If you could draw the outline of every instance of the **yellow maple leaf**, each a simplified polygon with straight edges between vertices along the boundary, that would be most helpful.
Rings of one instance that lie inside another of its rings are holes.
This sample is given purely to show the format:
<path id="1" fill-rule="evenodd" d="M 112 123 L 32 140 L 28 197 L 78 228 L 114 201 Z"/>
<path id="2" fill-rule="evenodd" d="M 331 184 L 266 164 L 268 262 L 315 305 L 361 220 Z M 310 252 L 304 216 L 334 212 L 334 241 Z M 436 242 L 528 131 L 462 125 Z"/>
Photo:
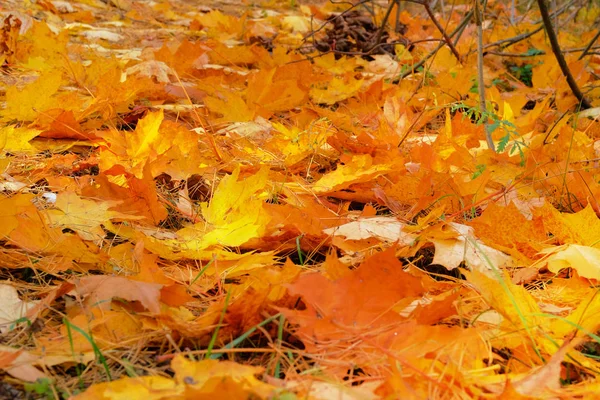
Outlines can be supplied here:
<path id="1" fill-rule="evenodd" d="M 373 164 L 372 156 L 364 154 L 365 155 L 354 155 L 349 163 L 339 166 L 336 170 L 325 175 L 318 181 L 314 185 L 312 189 L 317 193 L 325 193 L 340 189 L 354 183 L 364 182 L 369 180 L 376 176 L 383 174 L 391 170 L 391 166 L 384 164 Z"/>
<path id="2" fill-rule="evenodd" d="M 133 134 L 126 136 L 127 154 L 131 161 L 132 167 L 130 171 L 140 180 L 143 176 L 143 168 L 148 161 L 156 158 L 156 153 L 154 146 L 159 137 L 159 128 L 164 118 L 164 113 L 162 109 L 156 112 L 151 112 L 139 121 Z"/>
<path id="3" fill-rule="evenodd" d="M 272 69 L 268 70 L 262 70 L 253 75 L 249 82 L 246 95 L 248 107 L 252 109 L 263 109 L 270 112 L 285 111 L 298 106 L 305 102 L 307 98 L 306 92 L 299 87 L 297 79 L 291 78 L 277 80 L 275 77 L 277 69 Z"/>
<path id="4" fill-rule="evenodd" d="M 82 198 L 73 192 L 67 192 L 63 193 L 58 193 L 55 205 L 57 210 L 48 210 L 47 214 L 52 224 L 56 226 L 67 227 L 77 232 L 83 239 L 90 240 L 97 240 L 105 236 L 105 232 L 100 226 L 105 222 L 114 218 L 130 220 L 143 219 L 143 216 L 137 216 L 129 215 L 116 211 L 112 211 L 108 209 L 118 205 L 121 201 L 109 201 L 99 202 Z"/>
<path id="5" fill-rule="evenodd" d="M 223 14 L 220 10 L 212 10 L 205 14 L 199 14 L 195 19 L 200 23 L 202 27 L 207 28 L 208 35 L 222 41 L 229 39 L 240 38 L 246 28 L 246 22 L 247 16 L 245 13 L 241 18 L 236 16 Z"/>
<path id="6" fill-rule="evenodd" d="M 0 237 L 7 237 L 19 224 L 19 215 L 22 213 L 35 211 L 35 207 L 32 202 L 34 198 L 34 196 L 30 194 L 18 194 L 11 197 L 0 198 Z"/>
<path id="7" fill-rule="evenodd" d="M 2 150 L 19 153 L 17 152 L 31 153 L 35 150 L 29 142 L 34 138 L 38 136 L 42 131 L 25 127 L 15 127 L 13 124 L 0 129 L 0 150 Z"/>
<path id="8" fill-rule="evenodd" d="M 189 152 L 189 141 L 194 140 L 194 136 L 182 134 L 182 130 L 174 129 L 164 129 L 164 114 L 162 109 L 156 112 L 151 112 L 137 122 L 135 131 L 126 133 L 114 130 L 105 131 L 99 134 L 105 141 L 106 145 L 102 147 L 99 165 L 102 170 L 108 170 L 117 165 L 125 167 L 126 171 L 132 174 L 139 179 L 143 179 L 145 170 L 150 164 L 157 162 L 167 166 L 170 160 L 182 158 Z M 164 155 L 175 146 L 177 151 L 168 159 L 164 159 Z M 185 146 L 181 143 L 182 139 L 187 141 Z M 113 182 L 122 186 L 125 182 Z M 184 133 L 190 133 L 184 129 Z"/>
<path id="9" fill-rule="evenodd" d="M 223 178 L 214 193 L 210 204 L 202 204 L 202 214 L 206 222 L 197 223 L 192 227 L 183 229 L 178 232 L 179 236 L 192 242 L 187 244 L 200 249 L 216 245 L 229 246 L 239 246 L 253 238 L 259 237 L 265 232 L 265 227 L 269 220 L 269 215 L 263 210 L 263 201 L 257 194 L 266 186 L 269 168 L 262 168 L 257 174 L 239 181 L 240 171 L 238 167 L 232 174 Z"/>
<path id="10" fill-rule="evenodd" d="M 177 355 L 173 360 L 171 366 L 175 373 L 175 378 L 178 383 L 185 386 L 189 394 L 207 394 L 211 393 L 215 394 L 219 393 L 219 388 L 224 389 L 229 387 L 238 389 L 236 391 L 239 395 L 245 392 L 247 397 L 250 398 L 257 394 L 260 398 L 267 398 L 274 393 L 274 387 L 257 379 L 255 376 L 263 371 L 263 367 L 249 366 L 240 364 L 230 361 L 204 360 L 196 362 L 187 360 L 184 355 Z"/>
<path id="11" fill-rule="evenodd" d="M 8 119 L 15 119 L 23 121 L 30 121 L 35 119 L 40 111 L 44 111 L 56 106 L 53 97 L 57 92 L 62 83 L 62 79 L 61 74 L 55 73 L 47 73 L 41 76 L 34 82 L 26 86 L 20 90 L 15 86 L 9 87 L 6 92 L 7 108 L 3 112 L 3 116 Z"/>
<path id="12" fill-rule="evenodd" d="M 280 149 L 284 157 L 284 162 L 286 166 L 291 166 L 301 161 L 312 154 L 316 153 L 324 147 L 327 143 L 327 139 L 333 135 L 336 130 L 324 119 L 317 121 L 307 129 L 303 130 L 295 126 L 289 128 L 279 123 L 273 123 L 273 127 L 281 134 L 282 138 L 276 138 L 272 144 L 272 148 Z"/>
<path id="13" fill-rule="evenodd" d="M 203 204 L 203 216 L 209 224 L 219 225 L 224 221 L 236 219 L 230 216 L 233 211 L 245 210 L 248 201 L 256 200 L 255 195 L 258 191 L 264 189 L 268 176 L 269 168 L 263 167 L 258 173 L 239 181 L 240 168 L 236 168 L 231 175 L 226 176 L 222 179 L 214 193 L 210 205 Z"/>
<path id="14" fill-rule="evenodd" d="M 553 273 L 557 273 L 562 269 L 571 267 L 576 270 L 579 276 L 590 279 L 600 280 L 600 249 L 588 246 L 584 246 L 576 244 L 570 244 L 541 250 L 540 254 L 550 255 L 543 260 L 543 264 L 547 264 L 548 269 Z"/>
<path id="15" fill-rule="evenodd" d="M 357 67 L 368 65 L 368 63 L 363 60 L 359 58 L 349 57 L 343 57 L 339 59 L 336 59 L 336 55 L 333 51 L 320 57 L 314 59 L 314 64 L 319 67 L 333 74 L 337 74 L 354 73 Z"/>
<path id="16" fill-rule="evenodd" d="M 72 397 L 72 400 L 107 400 L 130 399 L 159 400 L 165 399 L 178 398 L 183 394 L 184 388 L 176 384 L 172 379 L 159 376 L 144 376 L 140 377 L 119 379 L 115 381 L 95 384 L 88 389 L 83 393 Z"/>
<path id="17" fill-rule="evenodd" d="M 330 105 L 354 96 L 358 93 L 362 86 L 363 80 L 354 78 L 353 74 L 347 74 L 344 76 L 336 76 L 324 87 L 313 87 L 310 91 L 310 97 L 313 102 L 320 104 L 325 104 Z"/>
<path id="18" fill-rule="evenodd" d="M 512 330 L 516 327 L 523 328 L 527 331 L 537 328 L 548 326 L 549 320 L 541 317 L 541 312 L 536 301 L 528 291 L 521 286 L 513 284 L 509 278 L 505 275 L 501 276 L 502 282 L 490 277 L 478 271 L 463 271 L 467 279 L 483 297 L 488 305 L 504 317 L 507 328 Z"/>
<path id="19" fill-rule="evenodd" d="M 564 336 L 573 332 L 575 328 L 582 332 L 596 332 L 600 326 L 600 319 L 597 317 L 600 312 L 600 297 L 595 289 L 590 289 L 587 294 L 582 294 L 579 299 L 577 308 L 569 315 L 565 318 L 552 319 L 552 330 L 556 336 Z"/>
<path id="20" fill-rule="evenodd" d="M 263 371 L 262 367 L 248 366 L 229 361 L 208 360 L 196 361 L 191 361 L 182 355 L 178 355 L 172 360 L 171 367 L 175 374 L 175 378 L 168 378 L 153 376 L 125 378 L 111 382 L 95 384 L 79 395 L 72 397 L 73 400 L 109 400 L 132 399 L 155 400 L 205 398 L 269 398 L 276 392 L 276 387 L 258 380 L 255 376 Z"/>
<path id="21" fill-rule="evenodd" d="M 248 108 L 243 98 L 235 93 L 228 91 L 218 91 L 218 97 L 207 97 L 204 102 L 210 111 L 221 114 L 221 118 L 216 120 L 217 123 L 224 122 L 240 122 L 251 121 L 254 117 L 254 112 Z"/>
<path id="22" fill-rule="evenodd" d="M 570 243 L 600 248 L 600 221 L 596 215 L 591 205 L 589 203 L 586 208 L 576 213 L 571 214 L 561 213 L 546 202 L 543 206 L 536 210 L 534 214 L 543 218 L 544 224 L 548 232 L 552 233 L 555 239 L 563 243 Z"/>

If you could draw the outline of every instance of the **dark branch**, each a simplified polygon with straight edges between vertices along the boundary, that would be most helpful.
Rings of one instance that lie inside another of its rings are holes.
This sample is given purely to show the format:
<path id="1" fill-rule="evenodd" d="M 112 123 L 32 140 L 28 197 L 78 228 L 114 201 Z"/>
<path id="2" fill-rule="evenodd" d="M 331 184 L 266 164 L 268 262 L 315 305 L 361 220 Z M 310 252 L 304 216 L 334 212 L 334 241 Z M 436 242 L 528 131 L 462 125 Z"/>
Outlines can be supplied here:
<path id="1" fill-rule="evenodd" d="M 571 90 L 580 103 L 580 107 L 587 109 L 593 107 L 584 96 L 571 73 L 560 48 L 556 34 L 552 26 L 551 19 L 546 2 L 545 0 L 537 0 L 544 26 L 554 54 L 563 74 L 564 75 Z"/>

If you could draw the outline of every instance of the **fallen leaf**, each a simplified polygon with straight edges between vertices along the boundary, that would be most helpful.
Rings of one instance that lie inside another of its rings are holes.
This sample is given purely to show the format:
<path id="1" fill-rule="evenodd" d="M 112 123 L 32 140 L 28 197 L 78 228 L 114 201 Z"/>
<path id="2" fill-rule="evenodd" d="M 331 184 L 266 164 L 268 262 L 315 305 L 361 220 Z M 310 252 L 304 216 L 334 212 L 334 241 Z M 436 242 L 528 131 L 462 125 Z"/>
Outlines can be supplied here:
<path id="1" fill-rule="evenodd" d="M 29 311 L 37 305 L 38 301 L 23 301 L 20 299 L 16 289 L 5 281 L 5 283 L 0 283 L 0 303 L 1 307 L 0 316 L 0 332 L 5 333 L 15 328 L 15 322 L 25 318 Z M 28 317 L 27 321 L 32 322 Z"/>
<path id="2" fill-rule="evenodd" d="M 540 266 L 547 265 L 548 269 L 553 273 L 558 274 L 560 270 L 567 268 L 574 268 L 580 276 L 589 279 L 600 280 L 600 250 L 594 247 L 584 246 L 576 244 L 569 244 L 561 246 L 551 247 L 543 250 L 539 253 L 546 257 L 537 264 Z"/>
<path id="3" fill-rule="evenodd" d="M 163 285 L 159 284 L 142 282 L 128 279 L 123 277 L 112 276 L 88 276 L 73 280 L 75 287 L 75 292 L 86 298 L 86 303 L 90 306 L 105 309 L 110 309 L 110 301 L 114 298 L 121 298 L 130 301 L 138 301 L 150 312 L 156 314 L 160 313 L 160 291 Z"/>

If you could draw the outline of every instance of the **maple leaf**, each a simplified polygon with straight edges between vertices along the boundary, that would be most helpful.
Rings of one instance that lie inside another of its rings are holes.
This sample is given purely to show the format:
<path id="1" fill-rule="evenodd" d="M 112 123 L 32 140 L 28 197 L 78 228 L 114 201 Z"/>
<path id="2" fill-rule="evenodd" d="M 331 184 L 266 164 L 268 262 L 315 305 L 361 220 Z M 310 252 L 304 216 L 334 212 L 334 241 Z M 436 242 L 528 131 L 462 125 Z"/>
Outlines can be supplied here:
<path id="1" fill-rule="evenodd" d="M 100 162 L 100 167 L 105 170 L 109 170 L 117 164 L 122 165 L 138 179 L 144 178 L 144 171 L 146 166 L 157 159 L 168 150 L 170 149 L 173 144 L 171 138 L 166 135 L 161 135 L 159 130 L 164 118 L 164 112 L 162 109 L 156 112 L 150 112 L 143 118 L 138 121 L 135 131 L 123 137 L 121 132 L 113 131 L 103 134 L 104 139 L 106 140 L 108 145 L 105 150 L 101 153 Z"/>
<path id="2" fill-rule="evenodd" d="M 232 174 L 223 178 L 214 192 L 210 204 L 202 204 L 202 214 L 205 220 L 189 228 L 178 231 L 178 236 L 187 241 L 186 246 L 191 246 L 200 249 L 204 249 L 214 245 L 233 246 L 239 246 L 253 238 L 260 237 L 264 232 L 269 219 L 263 208 L 263 202 L 256 194 L 266 186 L 269 169 L 263 168 L 256 174 L 243 180 L 239 179 L 240 171 L 238 167 Z"/>
<path id="3" fill-rule="evenodd" d="M 106 259 L 106 255 L 101 252 L 99 248 L 92 243 L 85 243 L 76 235 L 63 233 L 61 228 L 49 227 L 43 216 L 32 203 L 33 198 L 29 195 L 23 194 L 6 200 L 5 204 L 14 207 L 7 209 L 8 215 L 0 215 L 0 220 L 4 219 L 6 223 L 6 233 L 13 244 L 28 251 L 37 252 L 44 254 L 54 254 L 58 256 L 53 263 L 39 265 L 46 265 L 50 273 L 74 267 L 73 262 L 87 263 L 94 265 L 103 263 Z"/>
<path id="4" fill-rule="evenodd" d="M 534 395 L 539 396 L 541 392 L 546 391 L 551 393 L 559 389 L 561 385 L 561 364 L 567 353 L 572 349 L 574 344 L 572 340 L 567 340 L 550 359 L 545 365 L 526 377 L 513 383 L 515 390 L 519 393 L 525 395 Z"/>
<path id="5" fill-rule="evenodd" d="M 230 91 L 222 91 L 218 92 L 216 97 L 206 97 L 205 102 L 206 106 L 212 111 L 221 114 L 223 117 L 216 121 L 225 122 L 239 122 L 250 121 L 254 118 L 254 113 L 247 105 L 242 96 Z"/>
<path id="6" fill-rule="evenodd" d="M 17 128 L 14 126 L 10 125 L 0 129 L 0 146 L 1 150 L 13 152 L 21 152 L 30 153 L 35 151 L 34 147 L 29 143 L 32 139 L 41 134 L 41 131 L 24 127 Z"/>
<path id="7" fill-rule="evenodd" d="M 368 181 L 376 176 L 384 174 L 388 172 L 393 168 L 389 165 L 383 164 L 374 164 L 371 156 L 365 154 L 363 155 L 354 155 L 346 164 L 338 166 L 336 170 L 325 175 L 313 185 L 313 190 L 317 193 L 325 193 L 341 189 L 355 183 Z"/>
<path id="8" fill-rule="evenodd" d="M 34 382 L 40 379 L 46 378 L 45 374 L 33 366 L 38 361 L 38 357 L 24 350 L 2 345 L 0 348 L 0 368 L 8 374 L 16 378 L 26 382 Z"/>
<path id="9" fill-rule="evenodd" d="M 2 27 L 0 30 L 0 65 L 8 64 L 9 65 L 14 64 L 16 60 L 17 45 L 17 41 L 22 23 L 20 19 L 9 14 L 4 20 Z"/>
<path id="10" fill-rule="evenodd" d="M 543 218 L 544 225 L 548 231 L 552 233 L 555 238 L 562 243 L 571 243 L 586 246 L 600 247 L 600 221 L 590 204 L 585 209 L 573 214 L 567 214 L 558 212 L 555 208 L 548 204 L 544 204 L 544 206 L 536 210 L 534 214 Z"/>
<path id="11" fill-rule="evenodd" d="M 343 236 L 347 240 L 356 240 L 375 239 L 385 242 L 411 246 L 416 245 L 419 241 L 432 243 L 435 247 L 435 253 L 432 263 L 444 266 L 450 270 L 457 268 L 464 262 L 471 268 L 495 277 L 495 270 L 513 264 L 513 260 L 503 253 L 482 243 L 474 237 L 472 229 L 467 226 L 455 223 L 439 224 L 423 230 L 419 235 L 415 234 L 416 228 L 410 229 L 407 225 L 402 223 L 395 218 L 385 217 L 372 217 L 370 218 L 362 218 L 334 228 L 327 228 L 322 232 L 335 236 Z"/>
<path id="12" fill-rule="evenodd" d="M 540 265 L 546 265 L 551 272 L 558 274 L 559 271 L 566 268 L 574 268 L 581 277 L 596 280 L 600 280 L 600 249 L 593 247 L 574 244 L 560 246 L 543 249 L 540 253 L 546 257 L 537 264 Z"/>
<path id="13" fill-rule="evenodd" d="M 164 206 L 158 199 L 156 185 L 150 176 L 148 165 L 142 179 L 122 176 L 116 177 L 110 177 L 104 174 L 101 174 L 95 177 L 93 185 L 89 185 L 83 188 L 81 192 L 82 196 L 101 199 L 107 201 L 119 201 L 118 206 L 120 212 L 129 215 L 142 216 L 155 223 L 162 221 L 166 218 L 167 212 Z"/>
<path id="14" fill-rule="evenodd" d="M 226 392 L 228 397 L 243 398 L 254 396 L 261 398 L 267 398 L 276 392 L 276 387 L 259 381 L 254 375 L 261 373 L 263 369 L 259 367 L 246 366 L 233 362 L 228 361 L 220 362 L 216 360 L 190 361 L 183 356 L 178 355 L 172 359 L 171 367 L 175 373 L 175 379 L 150 376 L 131 378 L 126 378 L 112 382 L 102 383 L 93 386 L 85 392 L 73 397 L 73 400 L 84 399 L 95 399 L 99 400 L 125 398 L 141 398 L 155 400 L 178 398 L 212 398 Z"/>
<path id="15" fill-rule="evenodd" d="M 8 236 L 13 230 L 19 226 L 19 215 L 34 211 L 35 207 L 32 202 L 34 197 L 28 194 L 20 194 L 10 197 L 4 197 L 0 198 L 0 235 L 4 237 Z"/>
<path id="16" fill-rule="evenodd" d="M 86 303 L 105 309 L 110 308 L 110 300 L 115 297 L 122 298 L 131 301 L 139 301 L 151 312 L 156 314 L 160 312 L 160 303 L 159 303 L 161 284 L 141 282 L 128 279 L 123 277 L 97 276 L 88 276 L 74 280 L 76 290 L 80 295 L 88 297 Z"/>
<path id="17" fill-rule="evenodd" d="M 364 81 L 360 79 L 355 79 L 353 73 L 349 73 L 340 77 L 336 76 L 328 83 L 322 87 L 313 87 L 310 91 L 310 97 L 313 102 L 320 104 L 326 104 L 331 105 L 356 95 L 362 87 Z"/>
<path id="18" fill-rule="evenodd" d="M 6 93 L 7 103 L 7 108 L 3 113 L 4 118 L 28 121 L 34 120 L 40 111 L 44 111 L 54 107 L 54 101 L 53 96 L 55 95 L 62 84 L 62 78 L 60 74 L 54 73 L 46 73 L 38 78 L 35 82 L 31 83 L 20 90 L 15 86 L 8 88 Z"/>
<path id="19" fill-rule="evenodd" d="M 64 319 L 65 323 L 60 328 L 58 332 L 52 331 L 39 337 L 38 347 L 32 353 L 40 357 L 44 365 L 49 366 L 72 362 L 86 363 L 98 357 L 98 351 L 119 348 L 128 342 L 142 334 L 142 325 L 137 316 L 133 315 L 128 311 L 115 311 L 93 307 L 75 307 L 72 311 L 74 315 Z M 88 339 L 93 336 L 93 343 Z"/>
<path id="20" fill-rule="evenodd" d="M 248 87 L 246 94 L 248 107 L 252 109 L 262 110 L 266 110 L 271 113 L 288 110 L 303 104 L 307 99 L 307 94 L 299 85 L 297 79 L 288 77 L 276 79 L 277 69 L 272 69 L 268 70 L 262 70 L 255 74 L 249 79 Z"/>
<path id="21" fill-rule="evenodd" d="M 454 223 L 449 223 L 450 229 L 457 233 L 456 238 L 435 238 L 434 229 L 430 234 L 424 233 L 431 236 L 427 239 L 435 245 L 435 254 L 432 263 L 443 265 L 450 270 L 456 268 L 464 261 L 471 270 L 476 270 L 485 273 L 489 276 L 496 276 L 496 271 L 500 269 L 514 264 L 514 260 L 507 255 L 495 249 L 485 245 L 474 237 L 472 229 L 468 226 Z"/>
<path id="22" fill-rule="evenodd" d="M 37 301 L 22 301 L 19 297 L 16 288 L 6 283 L 0 283 L 0 303 L 2 306 L 2 310 L 0 313 L 0 332 L 5 333 L 10 330 L 14 329 L 14 325 L 10 326 L 27 315 L 28 311 L 36 306 Z"/>
<path id="23" fill-rule="evenodd" d="M 322 153 L 327 143 L 327 139 L 334 134 L 334 129 L 330 124 L 325 121 L 318 121 L 307 130 L 301 130 L 296 127 L 288 128 L 281 124 L 277 123 L 273 123 L 273 127 L 283 135 L 280 140 L 275 140 L 269 145 L 283 153 L 285 165 L 292 166 L 298 163 L 308 156 L 315 154 Z"/>
<path id="24" fill-rule="evenodd" d="M 218 10 L 211 10 L 210 12 L 197 16 L 195 20 L 199 22 L 200 26 L 206 28 L 210 35 L 224 41 L 235 38 L 239 39 L 245 29 L 247 16 L 245 14 L 240 18 L 231 15 L 227 15 Z"/>
<path id="25" fill-rule="evenodd" d="M 96 240 L 105 236 L 105 232 L 100 226 L 105 222 L 114 218 L 129 220 L 136 220 L 143 219 L 143 217 L 129 215 L 116 211 L 110 211 L 109 208 L 115 207 L 121 202 L 117 201 L 98 202 L 91 200 L 83 199 L 73 192 L 66 192 L 58 195 L 54 206 L 59 210 L 48 210 L 47 213 L 52 225 L 67 227 L 76 231 L 83 239 L 90 240 Z"/>
<path id="26" fill-rule="evenodd" d="M 144 162 L 149 156 L 152 149 L 152 145 L 159 136 L 159 128 L 164 118 L 163 110 L 149 113 L 139 121 L 133 134 L 125 137 L 127 149 L 127 155 L 132 159 L 134 171 L 137 164 Z M 135 176 L 141 179 L 141 176 Z"/>
<path id="27" fill-rule="evenodd" d="M 116 381 L 96 384 L 84 392 L 72 397 L 73 400 L 115 400 L 124 398 L 133 399 L 160 400 L 180 397 L 184 392 L 184 388 L 180 386 L 172 379 L 159 376 L 142 376 L 133 378 L 124 378 Z"/>
<path id="28" fill-rule="evenodd" d="M 330 281 L 321 274 L 317 273 L 303 274 L 289 286 L 290 294 L 302 296 L 307 306 L 306 311 L 283 311 L 289 318 L 300 326 L 299 333 L 305 342 L 321 342 L 329 340 L 349 340 L 355 332 L 371 329 L 396 326 L 404 320 L 392 309 L 399 301 L 416 297 L 423 293 L 423 289 L 419 279 L 403 271 L 402 264 L 394 257 L 395 247 L 390 248 L 369 258 L 356 270 L 334 281 Z"/>
<path id="29" fill-rule="evenodd" d="M 274 388 L 270 385 L 259 381 L 254 375 L 261 373 L 263 369 L 259 367 L 241 365 L 230 361 L 205 360 L 198 362 L 189 361 L 183 356 L 176 356 L 172 362 L 172 368 L 175 372 L 176 376 L 176 381 L 181 385 L 185 385 L 186 389 L 186 393 L 190 396 L 197 395 L 202 395 L 217 394 L 221 391 L 229 389 L 240 394 L 244 393 L 257 395 L 262 398 L 266 398 L 273 393 Z"/>
<path id="30" fill-rule="evenodd" d="M 407 232 L 403 232 L 404 224 L 394 218 L 386 217 L 372 217 L 370 218 L 363 218 L 337 227 L 325 229 L 323 232 L 330 235 L 338 236 L 342 236 L 349 240 L 360 240 L 374 238 L 384 241 L 391 242 L 398 242 L 404 245 L 412 245 L 418 236 Z"/>
<path id="31" fill-rule="evenodd" d="M 512 284 L 509 279 L 503 279 L 503 283 L 500 285 L 497 280 L 486 276 L 480 272 L 476 271 L 464 271 L 468 281 L 472 283 L 476 289 L 483 297 L 490 306 L 504 317 L 506 321 L 502 323 L 508 329 L 514 329 L 514 327 L 524 328 L 528 333 L 535 327 L 539 328 L 548 327 L 549 321 L 541 317 L 541 313 L 538 305 L 531 295 L 523 287 Z"/>

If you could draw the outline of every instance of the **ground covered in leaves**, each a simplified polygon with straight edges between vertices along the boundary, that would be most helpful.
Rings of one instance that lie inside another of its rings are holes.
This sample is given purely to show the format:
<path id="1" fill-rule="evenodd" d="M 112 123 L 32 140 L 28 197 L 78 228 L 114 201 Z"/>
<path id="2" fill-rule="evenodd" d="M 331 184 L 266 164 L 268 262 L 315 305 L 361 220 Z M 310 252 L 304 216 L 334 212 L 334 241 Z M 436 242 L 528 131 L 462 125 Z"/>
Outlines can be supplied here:
<path id="1" fill-rule="evenodd" d="M 596 286 L 600 276 L 600 128 L 595 107 L 581 112 L 553 56 L 534 3 L 488 1 L 484 20 L 484 71 L 487 111 L 478 108 L 476 30 L 470 15 L 471 3 L 440 2 L 433 10 L 438 27 L 418 3 L 391 8 L 385 3 L 255 1 L 251 3 L 168 0 L 141 2 L 127 0 L 7 1 L 0 3 L 0 340 L 1 398 L 150 399 L 254 398 L 313 399 L 587 398 L 600 386 L 600 297 Z M 552 16 L 570 70 L 590 103 L 600 105 L 600 59 L 591 45 L 599 9 L 579 1 L 557 2 Z M 488 149 L 484 129 L 488 125 L 498 152 Z M 453 48 L 442 44 L 440 29 L 452 36 Z"/>

